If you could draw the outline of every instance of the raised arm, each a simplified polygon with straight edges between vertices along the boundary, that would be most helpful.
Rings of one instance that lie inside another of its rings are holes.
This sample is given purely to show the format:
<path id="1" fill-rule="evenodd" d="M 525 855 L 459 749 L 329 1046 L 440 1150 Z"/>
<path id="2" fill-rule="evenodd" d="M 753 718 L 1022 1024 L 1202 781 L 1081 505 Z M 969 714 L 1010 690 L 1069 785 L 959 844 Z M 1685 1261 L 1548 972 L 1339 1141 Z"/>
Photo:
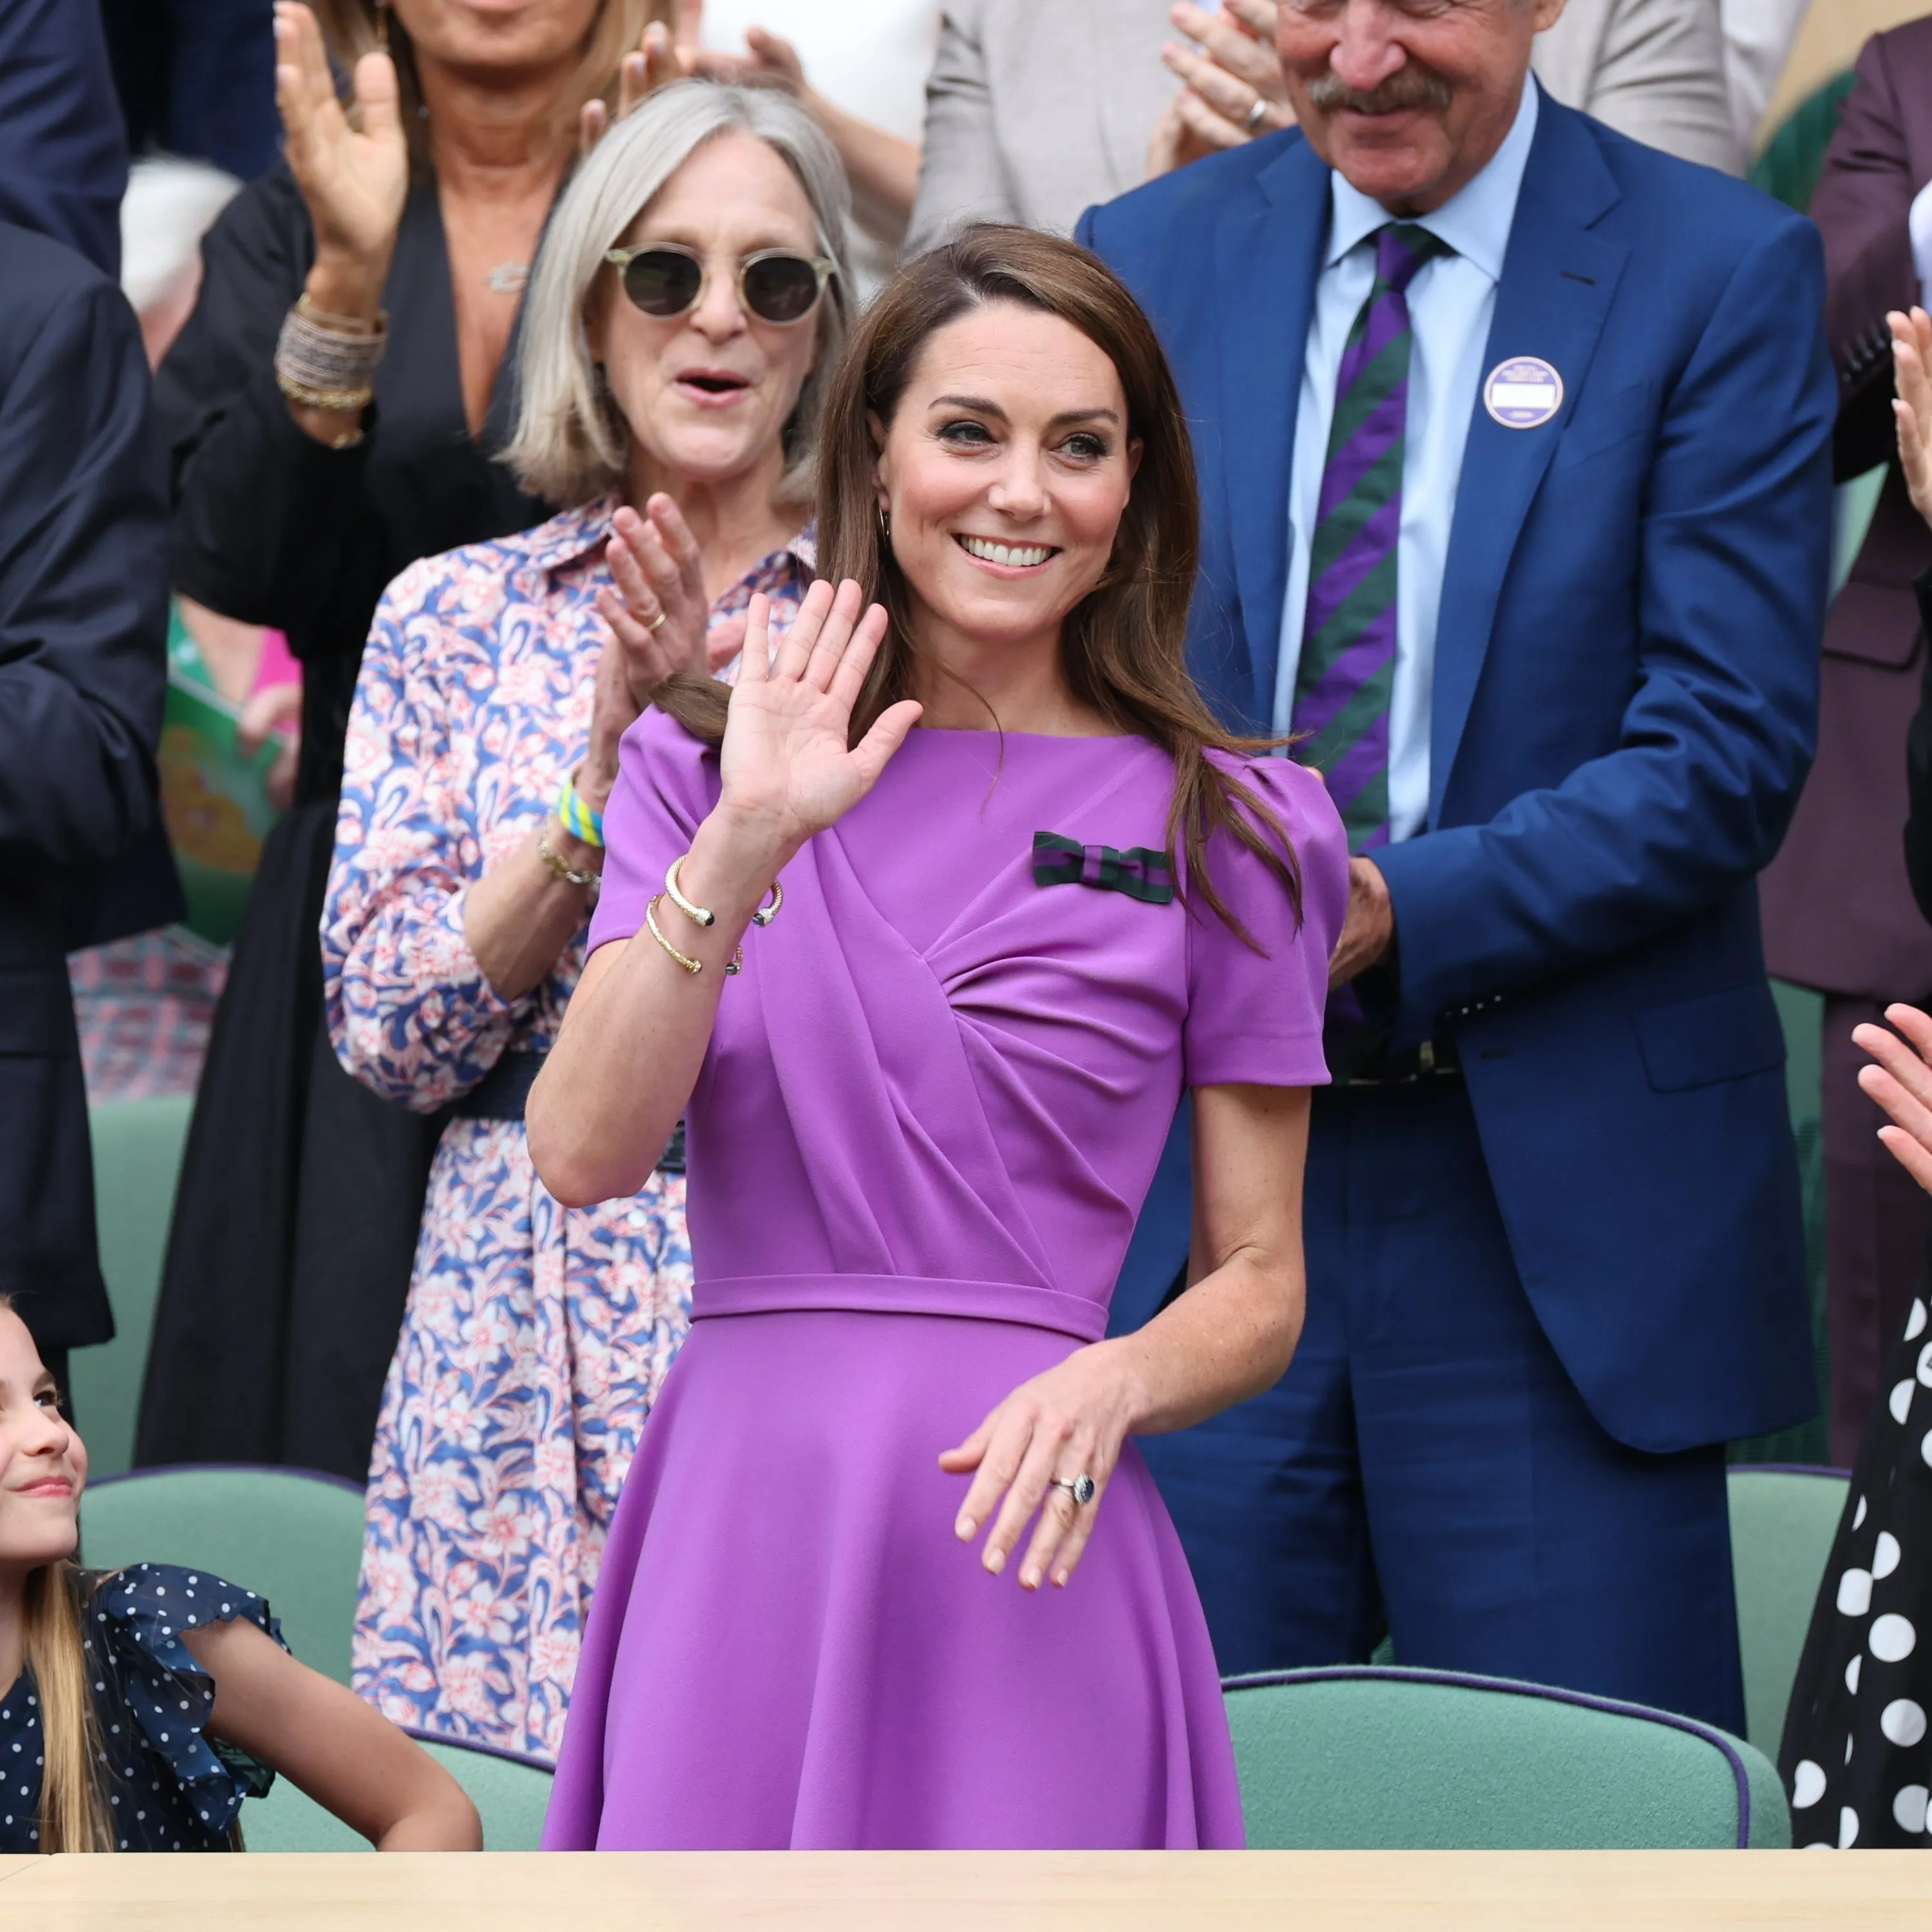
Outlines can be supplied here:
<path id="1" fill-rule="evenodd" d="M 657 895 L 643 932 L 592 954 L 527 1106 L 532 1159 L 547 1189 L 565 1205 L 585 1205 L 638 1191 L 688 1100 L 710 1042 L 723 981 L 752 919 L 792 856 L 812 836 L 835 822 L 868 793 L 920 713 L 909 700 L 889 707 L 855 747 L 847 745 L 853 706 L 885 632 L 886 614 L 877 605 L 863 611 L 859 586 L 818 582 L 807 594 L 775 660 L 769 661 L 769 600 L 752 598 L 739 682 L 732 692 L 720 760 L 722 787 L 718 803 L 697 826 L 678 879 L 684 898 L 710 916 L 701 925 Z"/>

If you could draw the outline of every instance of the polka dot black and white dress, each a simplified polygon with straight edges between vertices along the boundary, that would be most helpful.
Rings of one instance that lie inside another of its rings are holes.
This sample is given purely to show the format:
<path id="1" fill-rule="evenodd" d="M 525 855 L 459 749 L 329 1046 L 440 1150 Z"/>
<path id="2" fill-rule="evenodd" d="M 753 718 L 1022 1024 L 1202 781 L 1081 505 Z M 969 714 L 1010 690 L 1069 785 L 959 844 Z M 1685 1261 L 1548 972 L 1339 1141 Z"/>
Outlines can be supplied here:
<path id="1" fill-rule="evenodd" d="M 1916 1300 L 1886 1366 L 1885 1397 L 1868 1426 L 1798 1672 L 1780 1750 L 1780 1766 L 1793 1808 L 1794 1844 L 1799 1847 L 1932 1848 L 1927 1832 L 1928 1790 L 1932 1784 L 1932 1324 L 1924 1300 Z"/>
<path id="2" fill-rule="evenodd" d="M 125 1851 L 217 1851 L 226 1850 L 244 1797 L 266 1794 L 274 1774 L 249 1754 L 205 1735 L 215 1688 L 181 1638 L 183 1630 L 244 1617 L 281 1642 L 279 1624 L 264 1600 L 205 1572 L 145 1564 L 82 1579 L 84 1639 L 117 1849 Z M 38 1693 L 28 1668 L 0 1698 L 0 1852 L 38 1852 L 44 1743 Z"/>

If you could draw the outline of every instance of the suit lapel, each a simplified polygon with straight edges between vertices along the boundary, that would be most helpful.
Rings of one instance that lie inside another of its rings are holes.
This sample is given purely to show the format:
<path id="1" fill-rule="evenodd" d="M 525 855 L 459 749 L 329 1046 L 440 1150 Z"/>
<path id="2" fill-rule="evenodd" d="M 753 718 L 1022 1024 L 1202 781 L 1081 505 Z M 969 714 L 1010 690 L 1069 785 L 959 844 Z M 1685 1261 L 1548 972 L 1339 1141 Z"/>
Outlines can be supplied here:
<path id="1" fill-rule="evenodd" d="M 1606 313 L 1629 251 L 1590 230 L 1620 194 L 1579 117 L 1544 96 L 1520 194 L 1482 366 L 1485 376 L 1506 358 L 1538 357 L 1559 372 L 1565 392 L 1558 416 L 1537 429 L 1510 430 L 1490 417 L 1479 391 L 1466 448 L 1444 574 L 1436 646 L 1431 738 L 1430 827 L 1435 826 L 1485 659 L 1503 584 L 1525 521 L 1585 383 Z"/>
<path id="2" fill-rule="evenodd" d="M 1217 237 L 1220 296 L 1225 320 L 1220 337 L 1219 433 L 1228 519 L 1252 684 L 1249 716 L 1265 729 L 1271 716 L 1287 567 L 1288 492 L 1306 343 L 1330 208 L 1328 170 L 1304 140 L 1295 138 L 1255 181 L 1250 201 L 1224 221 Z"/>

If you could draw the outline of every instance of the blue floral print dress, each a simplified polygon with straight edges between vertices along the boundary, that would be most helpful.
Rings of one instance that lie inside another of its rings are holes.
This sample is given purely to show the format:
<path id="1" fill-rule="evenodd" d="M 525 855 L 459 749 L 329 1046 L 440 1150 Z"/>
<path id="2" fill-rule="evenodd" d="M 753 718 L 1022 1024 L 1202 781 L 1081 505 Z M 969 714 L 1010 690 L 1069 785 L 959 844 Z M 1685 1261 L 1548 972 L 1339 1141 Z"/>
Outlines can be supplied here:
<path id="1" fill-rule="evenodd" d="M 682 1174 L 659 1171 L 637 1196 L 578 1210 L 556 1204 L 535 1175 L 522 1121 L 454 1118 L 436 1154 L 401 1335 L 386 1383 L 373 1454 L 353 1663 L 356 1688 L 396 1722 L 554 1760 L 606 1532 L 652 1399 L 687 1328 L 692 1276 Z M 467 888 L 530 836 L 586 752 L 604 627 L 595 606 L 615 500 L 606 499 L 521 533 L 417 562 L 393 583 L 375 615 L 349 724 L 340 819 L 321 934 L 329 1035 L 350 1073 L 398 1105 L 433 1112 L 475 1088 L 505 1054 L 546 1051 L 584 964 L 586 926 L 534 992 L 506 1002 L 486 980 L 464 934 Z M 813 579 L 809 530 L 731 586 L 710 614 L 714 662 L 760 591 L 782 631 Z"/>
<path id="2" fill-rule="evenodd" d="M 215 1687 L 182 1638 L 184 1630 L 244 1618 L 281 1642 L 280 1628 L 265 1600 L 207 1573 L 145 1562 L 112 1574 L 83 1574 L 80 1580 L 84 1649 L 98 1726 L 115 1849 L 122 1851 L 227 1851 L 244 1797 L 266 1796 L 274 1774 L 247 1753 L 206 1734 Z M 0 1853 L 38 1852 L 45 1740 L 38 1692 L 29 1667 L 0 1696 Z"/>

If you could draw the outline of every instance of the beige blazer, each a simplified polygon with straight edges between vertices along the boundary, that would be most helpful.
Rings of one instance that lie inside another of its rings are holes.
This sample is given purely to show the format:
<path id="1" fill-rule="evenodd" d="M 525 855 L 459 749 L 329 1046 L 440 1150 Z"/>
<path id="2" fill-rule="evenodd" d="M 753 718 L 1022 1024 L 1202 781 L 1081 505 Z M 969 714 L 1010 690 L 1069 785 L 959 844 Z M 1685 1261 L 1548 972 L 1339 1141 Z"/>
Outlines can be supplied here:
<path id="1" fill-rule="evenodd" d="M 1720 0 L 1570 0 L 1556 24 L 1538 38 L 1532 53 L 1532 70 L 1552 97 L 1637 140 L 1732 174 L 1742 173 L 1745 160 L 1728 94 Z"/>
<path id="2" fill-rule="evenodd" d="M 1167 0 L 951 0 L 943 10 L 935 62 L 928 82 L 920 184 L 904 248 L 908 256 L 930 246 L 953 225 L 974 219 L 1004 220 L 1068 233 L 1086 206 L 1112 199 L 1142 182 L 1152 129 L 1177 85 L 1158 57 L 1162 44 L 1173 36 Z M 1534 69 L 1551 94 L 1634 137 L 1736 173 L 1742 165 L 1726 92 L 1718 0 L 1571 0 L 1564 16 L 1537 42 Z"/>

